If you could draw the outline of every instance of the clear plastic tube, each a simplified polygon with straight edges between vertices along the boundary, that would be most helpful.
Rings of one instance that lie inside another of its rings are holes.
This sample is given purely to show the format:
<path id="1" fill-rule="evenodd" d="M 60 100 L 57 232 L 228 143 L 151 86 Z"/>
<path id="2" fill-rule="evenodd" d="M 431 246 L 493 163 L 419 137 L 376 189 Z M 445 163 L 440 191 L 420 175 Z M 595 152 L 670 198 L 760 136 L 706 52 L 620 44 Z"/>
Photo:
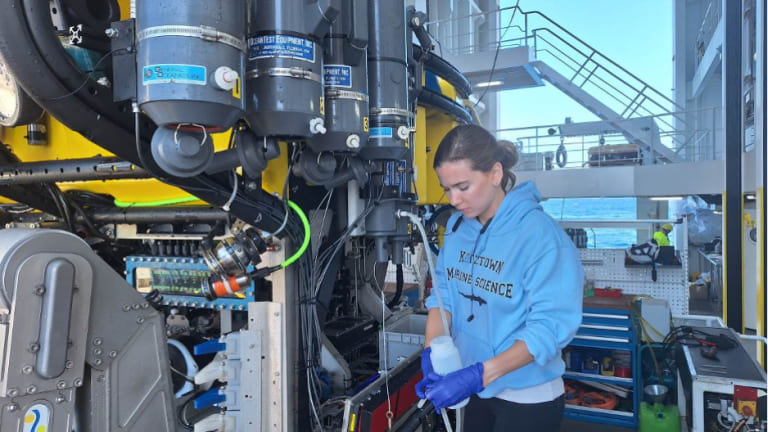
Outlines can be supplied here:
<path id="1" fill-rule="evenodd" d="M 442 324 L 444 330 L 444 334 L 450 337 L 450 328 L 448 325 L 444 307 L 440 293 L 436 276 L 435 268 L 431 253 L 427 247 L 429 243 L 425 230 L 418 216 L 412 213 L 400 210 L 398 210 L 397 215 L 399 217 L 408 217 L 414 225 L 416 225 L 420 233 L 427 252 L 427 259 L 430 272 L 432 276 L 432 289 L 436 294 L 438 302 Z"/>

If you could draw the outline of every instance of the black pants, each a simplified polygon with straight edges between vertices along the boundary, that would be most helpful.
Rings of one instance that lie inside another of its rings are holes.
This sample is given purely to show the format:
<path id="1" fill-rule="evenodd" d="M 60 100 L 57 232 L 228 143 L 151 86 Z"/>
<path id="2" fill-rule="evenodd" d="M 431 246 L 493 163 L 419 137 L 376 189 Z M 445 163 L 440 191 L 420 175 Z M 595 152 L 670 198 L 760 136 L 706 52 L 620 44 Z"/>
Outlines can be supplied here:
<path id="1" fill-rule="evenodd" d="M 465 407 L 463 432 L 559 432 L 564 410 L 564 396 L 549 402 L 530 404 L 520 404 L 495 398 L 483 399 L 472 395 L 469 404 Z"/>

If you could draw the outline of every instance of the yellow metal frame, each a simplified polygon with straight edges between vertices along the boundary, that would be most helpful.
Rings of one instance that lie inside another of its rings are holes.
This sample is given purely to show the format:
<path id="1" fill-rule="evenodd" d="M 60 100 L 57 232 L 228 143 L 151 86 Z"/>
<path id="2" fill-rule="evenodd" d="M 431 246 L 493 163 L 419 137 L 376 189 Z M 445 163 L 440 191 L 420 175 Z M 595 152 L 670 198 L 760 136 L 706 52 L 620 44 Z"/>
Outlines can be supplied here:
<path id="1" fill-rule="evenodd" d="M 723 293 L 722 297 L 723 301 L 722 314 L 723 321 L 727 323 L 728 297 L 728 267 L 727 263 L 728 249 L 728 242 L 723 238 L 722 246 L 723 245 L 722 251 L 723 261 Z M 727 205 L 722 205 L 723 211 L 722 215 L 723 225 L 722 232 L 727 233 L 727 223 L 728 219 L 727 210 Z M 725 190 L 722 194 L 722 203 L 726 203 L 727 193 Z"/>
<path id="2" fill-rule="evenodd" d="M 764 240 L 766 223 L 765 214 L 765 197 L 764 188 L 757 188 L 756 195 L 759 215 L 758 226 L 758 254 L 757 297 L 757 325 L 756 334 L 766 336 L 766 325 L 765 321 L 766 317 L 765 290 L 765 261 L 766 257 L 765 252 L 765 244 Z M 765 352 L 768 347 L 764 346 L 758 352 L 758 359 L 761 365 L 765 366 Z"/>

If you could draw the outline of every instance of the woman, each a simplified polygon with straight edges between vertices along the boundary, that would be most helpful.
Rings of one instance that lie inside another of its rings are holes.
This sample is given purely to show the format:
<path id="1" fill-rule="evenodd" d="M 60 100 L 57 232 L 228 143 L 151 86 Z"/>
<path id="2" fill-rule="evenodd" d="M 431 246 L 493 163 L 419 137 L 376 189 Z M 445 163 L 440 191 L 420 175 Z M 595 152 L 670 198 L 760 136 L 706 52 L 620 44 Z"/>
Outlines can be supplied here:
<path id="1" fill-rule="evenodd" d="M 558 431 L 564 406 L 562 373 L 566 370 L 560 352 L 572 339 L 581 321 L 583 272 L 577 251 L 564 230 L 539 206 L 540 195 L 533 183 L 527 182 L 515 187 L 515 176 L 510 170 L 518 160 L 514 146 L 498 143 L 491 134 L 479 126 L 465 125 L 452 129 L 442 141 L 436 153 L 433 166 L 450 204 L 458 210 L 448 221 L 443 246 L 438 259 L 435 278 L 452 328 L 451 332 L 465 368 L 441 377 L 434 373 L 429 357 L 431 339 L 444 334 L 435 294 L 427 299 L 426 349 L 422 357 L 423 380 L 416 386 L 419 397 L 430 399 L 439 410 L 471 397 L 465 411 L 464 431 Z"/>

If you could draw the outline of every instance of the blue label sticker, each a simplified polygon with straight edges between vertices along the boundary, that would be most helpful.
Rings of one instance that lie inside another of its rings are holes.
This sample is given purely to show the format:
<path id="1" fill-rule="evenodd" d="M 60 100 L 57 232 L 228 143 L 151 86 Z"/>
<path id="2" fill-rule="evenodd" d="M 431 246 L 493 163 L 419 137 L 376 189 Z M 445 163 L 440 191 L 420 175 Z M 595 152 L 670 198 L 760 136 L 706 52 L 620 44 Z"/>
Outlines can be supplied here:
<path id="1" fill-rule="evenodd" d="M 207 81 L 207 76 L 206 67 L 197 65 L 175 64 L 156 64 L 143 67 L 142 81 L 143 85 L 160 84 L 174 83 L 183 84 L 206 85 Z"/>
<path id="2" fill-rule="evenodd" d="M 280 35 L 264 35 L 255 37 L 248 39 L 249 49 L 249 60 L 272 57 L 291 58 L 315 63 L 315 45 L 313 41 L 296 36 Z"/>
<path id="3" fill-rule="evenodd" d="M 406 161 L 402 160 L 397 162 L 391 161 L 386 163 L 384 177 L 383 181 L 384 185 L 397 187 L 401 193 L 409 193 L 408 186 L 406 179 L 406 174 L 407 166 Z"/>
<path id="4" fill-rule="evenodd" d="M 325 86 L 330 87 L 340 87 L 351 88 L 351 66 L 345 65 L 324 65 L 324 74 Z"/>
<path id="5" fill-rule="evenodd" d="M 393 131 L 391 127 L 370 127 L 369 138 L 388 138 L 392 137 Z"/>

